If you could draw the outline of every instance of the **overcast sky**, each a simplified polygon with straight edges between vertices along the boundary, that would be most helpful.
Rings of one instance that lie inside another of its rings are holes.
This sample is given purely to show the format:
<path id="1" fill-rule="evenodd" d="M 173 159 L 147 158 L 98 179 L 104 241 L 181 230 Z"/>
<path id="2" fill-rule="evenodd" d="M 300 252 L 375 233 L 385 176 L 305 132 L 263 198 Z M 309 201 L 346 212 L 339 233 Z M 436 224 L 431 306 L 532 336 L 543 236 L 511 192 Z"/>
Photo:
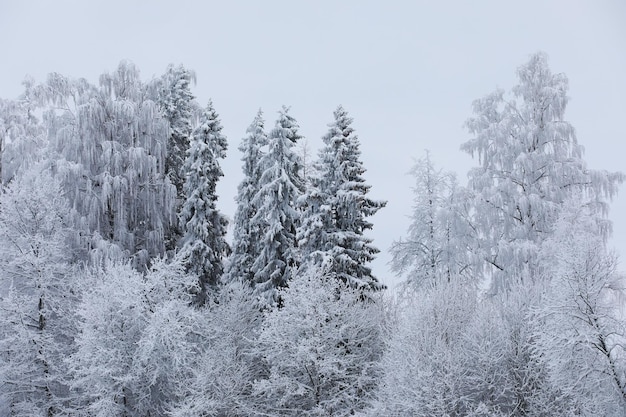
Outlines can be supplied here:
<path id="1" fill-rule="evenodd" d="M 373 268 L 383 283 L 396 282 L 387 268 L 389 246 L 393 240 L 405 234 L 411 209 L 411 178 L 405 174 L 427 148 L 438 166 L 457 172 L 460 182 L 465 183 L 467 170 L 478 163 L 458 149 L 469 137 L 462 124 L 471 114 L 471 102 L 499 87 L 508 89 L 515 83 L 515 70 L 536 51 L 548 52 L 552 72 L 564 72 L 570 80 L 570 103 L 566 116 L 576 129 L 579 141 L 586 149 L 586 159 L 590 168 L 625 171 L 626 129 L 626 1 L 454 1 L 230 1 L 61 1 L 0 0 L 0 98 L 14 98 L 21 93 L 21 82 L 27 73 L 42 82 L 49 71 L 97 82 L 100 73 L 114 70 L 123 58 L 135 62 L 145 81 L 164 72 L 168 63 L 183 64 L 198 74 L 194 93 L 203 106 L 212 97 L 230 142 L 229 156 L 223 165 L 225 176 L 219 187 L 221 209 L 232 218 L 236 188 L 241 178 L 238 144 L 259 107 L 263 108 L 270 128 L 282 103 L 290 106 L 312 148 L 318 146 L 337 105 L 342 104 L 351 114 L 362 145 L 362 155 L 373 197 L 388 200 L 388 206 L 373 218 L 375 243 L 382 251 Z M 614 237 L 612 244 L 626 257 L 626 189 L 622 194 L 613 204 Z"/>

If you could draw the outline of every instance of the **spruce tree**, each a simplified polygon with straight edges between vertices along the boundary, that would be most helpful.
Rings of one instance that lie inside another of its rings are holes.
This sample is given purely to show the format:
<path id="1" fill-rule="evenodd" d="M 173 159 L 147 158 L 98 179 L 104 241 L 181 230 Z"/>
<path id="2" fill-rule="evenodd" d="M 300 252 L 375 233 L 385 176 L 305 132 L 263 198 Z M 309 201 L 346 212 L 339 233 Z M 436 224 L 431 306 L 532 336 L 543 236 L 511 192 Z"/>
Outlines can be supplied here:
<path id="1" fill-rule="evenodd" d="M 236 198 L 237 207 L 234 219 L 233 242 L 233 251 L 228 264 L 226 280 L 230 282 L 237 280 L 243 282 L 252 283 L 254 274 L 252 266 L 259 254 L 259 239 L 261 235 L 260 225 L 252 221 L 257 211 L 257 207 L 253 203 L 254 197 L 259 190 L 262 171 L 261 160 L 263 154 L 261 148 L 267 144 L 267 136 L 264 131 L 264 123 L 262 111 L 260 109 L 256 117 L 248 128 L 246 137 L 242 141 L 238 149 L 243 153 L 243 165 L 242 169 L 244 177 L 238 187 L 238 194 Z"/>
<path id="2" fill-rule="evenodd" d="M 221 133 L 222 127 L 211 102 L 209 102 L 201 117 L 199 126 L 194 130 L 183 168 L 186 178 L 184 186 L 185 198 L 179 217 L 184 233 L 181 252 L 188 257 L 187 262 L 189 271 L 198 275 L 200 282 L 199 302 L 204 302 L 208 289 L 216 289 L 223 272 L 223 258 L 230 250 L 225 240 L 227 220 L 216 208 L 216 183 L 223 174 L 218 161 L 226 156 L 227 143 L 225 136 Z"/>
<path id="3" fill-rule="evenodd" d="M 329 132 L 323 137 L 324 145 L 319 154 L 319 158 L 316 168 L 317 173 L 311 180 L 311 186 L 303 200 L 305 207 L 303 224 L 299 232 L 299 240 L 303 247 L 303 253 L 310 262 L 324 265 L 326 271 L 333 274 L 342 281 L 353 287 L 378 290 L 385 287 L 372 274 L 371 269 L 367 264 L 372 261 L 379 250 L 372 245 L 372 240 L 363 234 L 374 225 L 365 219 L 375 214 L 386 202 L 373 200 L 367 197 L 371 186 L 365 183 L 363 176 L 365 172 L 360 156 L 359 141 L 351 126 L 352 120 L 340 105 L 334 113 L 335 120 L 330 126 Z"/>
<path id="4" fill-rule="evenodd" d="M 190 90 L 190 84 L 195 78 L 195 74 L 181 65 L 177 67 L 169 65 L 166 72 L 159 81 L 158 95 L 157 102 L 170 128 L 170 132 L 167 144 L 167 155 L 165 159 L 165 172 L 171 182 L 176 188 L 177 203 L 181 205 L 185 198 L 184 189 L 185 176 L 182 170 L 193 129 L 194 109 L 196 105 L 193 95 Z M 165 236 L 165 245 L 168 250 L 174 249 L 182 234 L 182 226 L 174 223 Z"/>
<path id="5" fill-rule="evenodd" d="M 158 99 L 158 103 L 164 115 L 170 126 L 170 134 L 167 147 L 167 156 L 165 162 L 165 170 L 172 184 L 176 186 L 178 198 L 184 198 L 184 187 L 185 178 L 182 170 L 192 132 L 193 104 L 194 97 L 190 90 L 190 84 L 194 77 L 193 73 L 188 70 L 181 65 L 177 67 L 170 65 L 162 78 L 162 84 Z"/>
<path id="6" fill-rule="evenodd" d="M 258 208 L 251 222 L 260 225 L 262 234 L 258 242 L 259 254 L 253 263 L 254 279 L 253 284 L 262 301 L 269 304 L 280 303 L 276 289 L 286 286 L 298 264 L 296 233 L 299 222 L 300 215 L 296 207 L 296 201 L 302 195 L 304 187 L 300 175 L 301 161 L 295 150 L 296 143 L 301 137 L 298 133 L 298 126 L 294 118 L 288 114 L 288 108 L 282 107 L 274 129 L 270 132 L 268 140 L 268 153 L 260 160 L 264 171 L 261 176 L 259 190 L 253 200 L 253 204 Z"/>

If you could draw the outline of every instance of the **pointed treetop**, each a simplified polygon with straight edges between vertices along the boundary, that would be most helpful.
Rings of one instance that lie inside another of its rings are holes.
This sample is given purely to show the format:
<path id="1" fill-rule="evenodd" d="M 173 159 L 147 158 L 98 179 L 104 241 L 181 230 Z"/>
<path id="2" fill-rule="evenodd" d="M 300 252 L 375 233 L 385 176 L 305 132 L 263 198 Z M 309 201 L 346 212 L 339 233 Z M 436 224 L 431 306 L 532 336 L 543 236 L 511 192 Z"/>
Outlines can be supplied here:
<path id="1" fill-rule="evenodd" d="M 182 253 L 187 255 L 188 269 L 199 276 L 201 291 L 197 300 L 202 304 L 209 290 L 215 290 L 220 282 L 223 270 L 223 260 L 230 250 L 225 240 L 226 230 L 228 222 L 216 207 L 216 185 L 223 173 L 218 160 L 226 156 L 227 144 L 226 138 L 221 132 L 222 128 L 217 114 L 210 100 L 201 116 L 199 126 L 194 130 L 183 168 L 186 180 L 184 185 L 185 199 L 179 217 L 184 231 Z"/>
<path id="2" fill-rule="evenodd" d="M 320 150 L 315 173 L 305 198 L 301 199 L 304 206 L 302 225 L 297 233 L 306 261 L 324 267 L 328 272 L 352 287 L 366 289 L 381 289 L 385 287 L 371 274 L 371 269 L 367 264 L 372 261 L 379 250 L 372 245 L 372 240 L 364 235 L 365 230 L 372 228 L 372 224 L 365 219 L 385 206 L 386 202 L 373 200 L 366 197 L 371 186 L 367 184 L 362 176 L 365 170 L 360 159 L 359 141 L 351 126 L 352 120 L 340 105 L 334 113 L 334 121 L 330 124 L 328 133 L 323 137 L 324 145 Z"/>

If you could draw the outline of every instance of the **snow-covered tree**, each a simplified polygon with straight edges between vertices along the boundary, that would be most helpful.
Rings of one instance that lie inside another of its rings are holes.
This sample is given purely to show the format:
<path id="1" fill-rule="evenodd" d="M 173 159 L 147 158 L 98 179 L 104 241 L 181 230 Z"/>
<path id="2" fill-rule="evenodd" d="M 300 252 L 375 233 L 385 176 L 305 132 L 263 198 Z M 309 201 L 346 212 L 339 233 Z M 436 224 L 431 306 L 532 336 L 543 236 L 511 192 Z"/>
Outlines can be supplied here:
<path id="1" fill-rule="evenodd" d="M 32 87 L 31 92 L 42 106 L 50 143 L 48 158 L 55 174 L 60 179 L 71 206 L 79 214 L 74 224 L 81 230 L 85 249 L 91 249 L 94 240 L 104 239 L 114 243 L 133 258 L 137 267 L 147 264 L 151 257 L 162 254 L 165 250 L 164 239 L 168 229 L 176 220 L 176 191 L 165 174 L 165 165 L 169 127 L 154 101 L 148 98 L 148 88 L 140 81 L 137 69 L 130 63 L 122 62 L 114 73 L 101 75 L 99 87 L 91 85 L 83 79 L 75 80 L 51 73 L 46 83 Z"/>
<path id="2" fill-rule="evenodd" d="M 67 400 L 65 387 L 66 373 L 63 358 L 71 352 L 72 336 L 72 310 L 75 300 L 71 269 L 69 263 L 71 258 L 69 220 L 70 208 L 63 194 L 60 184 L 40 165 L 33 168 L 16 177 L 0 196 L 0 306 L 0 412 L 4 415 L 13 416 L 54 415 L 62 412 Z"/>
<path id="3" fill-rule="evenodd" d="M 465 125 L 474 137 L 462 145 L 463 150 L 478 157 L 480 165 L 469 172 L 469 187 L 476 193 L 475 224 L 480 234 L 476 247 L 480 248 L 477 256 L 492 279 L 492 289 L 496 291 L 514 281 L 526 281 L 538 275 L 536 262 L 538 245 L 551 234 L 563 202 L 573 193 L 581 193 L 594 200 L 600 213 L 606 213 L 606 200 L 614 196 L 623 178 L 622 174 L 587 169 L 583 156 L 583 147 L 578 144 L 573 126 L 563 118 L 567 103 L 568 82 L 564 74 L 552 74 L 548 67 L 546 54 L 538 53 L 517 70 L 519 82 L 512 90 L 512 95 L 505 98 L 504 91 L 499 90 L 473 103 L 474 115 Z"/>
<path id="4" fill-rule="evenodd" d="M 301 161 L 295 150 L 296 143 L 301 137 L 298 132 L 298 126 L 295 120 L 288 112 L 289 108 L 283 107 L 274 128 L 270 133 L 268 139 L 268 151 L 262 158 L 260 164 L 264 171 L 261 175 L 259 189 L 252 202 L 256 209 L 256 213 L 251 221 L 261 226 L 261 237 L 257 243 L 260 249 L 259 254 L 253 264 L 254 275 L 253 284 L 261 298 L 269 304 L 277 303 L 277 289 L 287 285 L 298 263 L 296 232 L 301 216 L 295 205 L 304 190 L 304 185 L 299 173 L 302 165 Z"/>
<path id="5" fill-rule="evenodd" d="M 256 333 L 262 317 L 251 288 L 247 284 L 240 282 L 233 282 L 220 293 L 219 302 L 208 304 L 199 310 L 202 320 L 206 325 L 202 327 L 203 333 L 198 336 L 199 351 L 189 369 L 191 375 L 177 393 L 178 400 L 171 410 L 171 415 L 175 417 L 218 416 L 253 416 L 257 410 L 255 399 L 251 395 L 253 382 L 263 376 L 265 372 L 262 359 L 250 353 L 256 342 Z"/>
<path id="6" fill-rule="evenodd" d="M 548 371 L 552 384 L 560 388 L 564 398 L 577 415 L 590 416 L 594 415 L 619 416 L 626 414 L 626 327 L 620 306 L 624 305 L 624 277 L 616 272 L 616 258 L 607 252 L 593 210 L 582 204 L 580 199 L 570 200 L 568 207 L 558 220 L 554 236 L 544 242 L 543 260 L 549 264 L 546 268 L 551 279 L 546 300 L 536 312 L 535 320 L 544 323 L 537 330 L 535 336 L 538 341 L 535 351 L 537 358 Z"/>
<path id="7" fill-rule="evenodd" d="M 210 101 L 201 117 L 199 126 L 194 130 L 183 168 L 186 177 L 184 186 L 185 198 L 179 217 L 184 233 L 181 252 L 187 257 L 188 270 L 200 278 L 200 290 L 199 301 L 203 303 L 208 291 L 216 289 L 223 272 L 223 260 L 230 250 L 225 238 L 227 225 L 227 219 L 216 208 L 217 197 L 216 192 L 217 181 L 224 175 L 218 161 L 226 156 L 227 144 L 225 136 L 221 133 L 222 127 L 212 103 Z"/>
<path id="8" fill-rule="evenodd" d="M 307 260 L 317 265 L 323 265 L 326 270 L 335 274 L 337 278 L 353 287 L 365 289 L 381 289 L 385 287 L 374 277 L 368 264 L 379 250 L 372 245 L 372 240 L 363 234 L 373 226 L 366 218 L 375 214 L 387 202 L 371 200 L 367 195 L 371 187 L 365 183 L 363 176 L 365 169 L 360 158 L 359 140 L 351 126 L 352 120 L 340 105 L 334 113 L 334 122 L 329 125 L 329 132 L 323 137 L 324 145 L 319 154 L 319 159 L 315 167 L 315 176 L 311 178 L 311 185 L 303 199 L 304 211 L 302 225 L 299 231 L 299 243 Z"/>
<path id="9" fill-rule="evenodd" d="M 550 384 L 545 366 L 533 355 L 536 342 L 534 333 L 542 324 L 533 319 L 532 314 L 535 308 L 541 304 L 541 286 L 519 285 L 507 293 L 502 293 L 482 301 L 473 321 L 469 325 L 461 342 L 464 348 L 460 353 L 467 365 L 464 374 L 467 398 L 472 407 L 486 410 L 485 415 L 496 413 L 507 416 L 545 416 L 568 415 L 567 404 L 561 401 L 558 388 Z"/>
<path id="10" fill-rule="evenodd" d="M 315 171 L 315 164 L 312 155 L 310 146 L 308 140 L 304 138 L 300 143 L 297 148 L 297 152 L 302 162 L 302 166 L 300 175 L 304 183 L 306 188 L 310 185 L 310 181 L 311 177 Z"/>
<path id="11" fill-rule="evenodd" d="M 167 156 L 165 162 L 165 172 L 169 177 L 172 184 L 176 187 L 178 198 L 182 200 L 185 196 L 183 188 L 185 181 L 183 166 L 193 130 L 194 104 L 194 97 L 190 89 L 190 85 L 195 79 L 195 74 L 181 65 L 177 67 L 170 64 L 162 77 L 157 100 L 158 104 L 170 126 L 170 133 L 167 148 Z"/>
<path id="12" fill-rule="evenodd" d="M 390 329 L 381 365 L 383 372 L 376 401 L 369 415 L 376 416 L 450 416 L 471 415 L 472 405 L 468 403 L 465 380 L 467 365 L 464 357 L 461 353 L 467 348 L 463 341 L 465 330 L 474 318 L 477 302 L 475 294 L 457 281 L 439 281 L 425 288 L 421 286 L 417 291 L 410 286 L 404 295 L 411 295 L 401 299 L 396 308 L 397 321 Z"/>
<path id="13" fill-rule="evenodd" d="M 378 363 L 382 351 L 381 334 L 381 310 L 378 300 L 362 303 L 360 291 L 349 287 L 331 276 L 309 269 L 307 273 L 293 278 L 288 287 L 280 290 L 284 308 L 271 310 L 267 315 L 263 324 L 257 348 L 269 367 L 269 375 L 255 384 L 255 394 L 264 401 L 258 405 L 258 415 L 286 416 L 347 416 L 364 409 L 372 399 L 380 369 Z"/>
<path id="14" fill-rule="evenodd" d="M 162 260 L 156 261 L 149 272 L 145 275 L 144 300 L 147 315 L 146 324 L 137 343 L 133 358 L 132 376 L 135 381 L 134 389 L 137 414 L 149 416 L 164 415 L 174 408 L 190 381 L 201 353 L 207 347 L 206 338 L 212 334 L 212 324 L 202 310 L 195 308 L 192 304 L 193 297 L 198 290 L 197 277 L 186 274 L 182 259 L 176 258 L 169 262 Z"/>
<path id="15" fill-rule="evenodd" d="M 382 364 L 384 371 L 378 399 L 370 415 L 407 415 L 424 416 L 439 415 L 462 416 L 544 416 L 569 415 L 568 402 L 562 400 L 559 389 L 549 381 L 545 365 L 534 356 L 535 342 L 535 331 L 540 327 L 531 314 L 540 299 L 534 290 L 505 293 L 506 298 L 496 297 L 480 300 L 475 291 L 468 291 L 468 287 L 457 281 L 443 281 L 414 293 L 409 289 L 399 311 L 398 325 L 392 329 Z"/>
<path id="16" fill-rule="evenodd" d="M 467 212 L 464 206 L 464 192 L 457 184 L 453 173 L 436 169 L 427 151 L 425 157 L 418 161 L 410 172 L 415 178 L 413 211 L 407 237 L 393 243 L 390 251 L 393 257 L 391 263 L 393 271 L 406 275 L 405 286 L 416 288 L 422 286 L 432 285 L 441 280 L 451 281 L 462 276 L 468 276 L 470 271 L 467 247 L 467 240 L 471 229 L 467 223 Z"/>
<path id="17" fill-rule="evenodd" d="M 76 342 L 77 351 L 68 359 L 72 372 L 72 388 L 81 401 L 78 405 L 79 410 L 95 416 L 146 416 L 163 415 L 177 399 L 176 395 L 187 382 L 201 343 L 197 343 L 196 335 L 205 333 L 202 327 L 205 322 L 191 304 L 193 294 L 197 292 L 197 281 L 194 276 L 185 274 L 183 263 L 176 257 L 170 264 L 162 260 L 156 261 L 146 274 L 139 273 L 128 264 L 111 263 L 104 267 L 94 268 L 84 273 L 85 290 L 78 312 L 81 323 Z"/>
<path id="18" fill-rule="evenodd" d="M 259 190 L 261 177 L 263 170 L 260 164 L 263 155 L 261 148 L 267 144 L 267 137 L 264 131 L 263 111 L 259 110 L 255 118 L 247 130 L 247 135 L 242 139 L 239 149 L 243 154 L 243 165 L 242 169 L 244 177 L 238 187 L 238 193 L 236 198 L 237 206 L 234 218 L 232 253 L 229 259 L 226 281 L 230 282 L 237 281 L 252 283 L 254 278 L 254 272 L 252 268 L 254 262 L 260 254 L 260 248 L 259 244 L 262 227 L 259 223 L 254 221 L 257 209 L 253 201 Z"/>
<path id="19" fill-rule="evenodd" d="M 146 326 L 146 309 L 144 303 L 144 281 L 142 275 L 126 264 L 110 266 L 84 275 L 83 280 L 90 283 L 90 289 L 84 293 L 77 313 L 82 322 L 76 342 L 77 352 L 70 358 L 73 378 L 72 389 L 83 399 L 80 408 L 94 416 L 125 416 L 134 414 L 137 391 L 133 389 L 136 382 L 132 375 L 133 361 L 142 332 Z"/>
<path id="20" fill-rule="evenodd" d="M 155 82 L 158 105 L 169 125 L 169 136 L 167 144 L 167 155 L 165 161 L 165 172 L 171 182 L 176 188 L 178 205 L 182 203 L 185 199 L 184 187 L 185 179 L 183 168 L 193 129 L 194 115 L 197 106 L 190 88 L 190 84 L 195 81 L 195 74 L 181 65 L 177 66 L 170 64 L 165 73 Z M 169 230 L 169 234 L 165 236 L 167 250 L 173 249 L 182 235 L 182 228 L 175 224 Z"/>
<path id="21" fill-rule="evenodd" d="M 8 100 L 0 99 L 0 189 L 14 178 L 21 168 L 26 168 L 28 164 L 39 160 L 46 143 L 45 138 L 45 129 L 34 113 L 35 104 L 31 100 L 29 93 L 32 83 L 28 79 L 25 83 L 25 92 L 18 100 Z"/>

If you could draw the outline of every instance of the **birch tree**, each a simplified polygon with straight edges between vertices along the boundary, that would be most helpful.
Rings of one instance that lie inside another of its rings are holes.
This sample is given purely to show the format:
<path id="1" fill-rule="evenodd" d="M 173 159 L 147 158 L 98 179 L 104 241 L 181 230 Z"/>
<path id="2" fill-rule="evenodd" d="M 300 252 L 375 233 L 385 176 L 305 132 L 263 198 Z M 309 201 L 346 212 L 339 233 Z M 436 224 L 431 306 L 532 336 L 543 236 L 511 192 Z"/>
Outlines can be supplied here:
<path id="1" fill-rule="evenodd" d="M 62 412 L 68 400 L 65 387 L 66 373 L 63 358 L 72 351 L 73 327 L 73 307 L 76 303 L 69 260 L 71 259 L 69 217 L 70 209 L 59 184 L 46 169 L 36 166 L 14 179 L 0 196 L 0 309 L 0 403 L 4 402 L 9 409 L 2 411 L 11 416 L 54 415 Z"/>
<path id="2" fill-rule="evenodd" d="M 426 287 L 409 287 L 397 304 L 391 307 L 396 318 L 389 327 L 386 339 L 386 347 L 381 363 L 383 374 L 380 380 L 377 398 L 369 415 L 412 416 L 428 416 L 441 415 L 452 416 L 471 415 L 475 407 L 468 400 L 466 379 L 468 364 L 463 353 L 468 347 L 463 341 L 466 328 L 471 325 L 475 317 L 477 305 L 475 294 L 457 281 L 449 282 L 443 280 Z"/>
<path id="3" fill-rule="evenodd" d="M 617 272 L 616 258 L 607 251 L 592 209 L 579 198 L 568 201 L 569 205 L 559 218 L 554 236 L 545 242 L 543 257 L 548 264 L 546 268 L 551 279 L 545 303 L 537 310 L 535 320 L 544 323 L 536 332 L 537 343 L 535 353 L 538 359 L 548 371 L 552 384 L 561 388 L 564 398 L 578 415 L 599 415 L 614 416 L 623 415 L 626 409 L 626 327 L 623 319 L 624 277 Z"/>
<path id="4" fill-rule="evenodd" d="M 183 264 L 178 257 L 170 263 L 160 260 L 155 262 L 146 274 L 139 273 L 127 263 L 114 262 L 107 265 L 91 268 L 83 273 L 86 288 L 77 312 L 80 320 L 75 352 L 69 360 L 72 378 L 72 388 L 80 400 L 77 409 L 95 416 L 141 416 L 164 415 L 178 399 L 176 395 L 189 380 L 191 371 L 202 345 L 195 335 L 205 333 L 203 326 L 205 322 L 190 303 L 198 290 L 196 277 L 185 274 Z"/>
<path id="5" fill-rule="evenodd" d="M 83 79 L 73 80 L 58 74 L 50 74 L 46 83 L 33 87 L 33 94 L 45 111 L 46 126 L 50 140 L 49 159 L 54 173 L 61 181 L 71 207 L 77 211 L 76 227 L 82 230 L 83 248 L 89 251 L 101 238 L 113 243 L 133 259 L 137 268 L 147 264 L 150 258 L 165 252 L 164 237 L 175 220 L 176 211 L 176 191 L 165 174 L 165 162 L 167 154 L 168 122 L 160 116 L 157 104 L 149 98 L 147 87 L 140 81 L 137 69 L 130 63 L 122 62 L 114 73 L 101 75 L 99 86 L 93 86 Z"/>
<path id="6" fill-rule="evenodd" d="M 360 291 L 350 288 L 333 277 L 309 269 L 307 273 L 293 278 L 288 287 L 280 290 L 285 307 L 268 312 L 262 327 L 257 348 L 267 364 L 269 371 L 268 378 L 257 381 L 254 392 L 262 401 L 259 406 L 258 415 L 291 416 L 347 416 L 363 410 L 371 402 L 380 371 L 378 363 L 382 350 L 380 327 L 382 316 L 378 303 L 373 301 L 362 303 Z"/>
<path id="7" fill-rule="evenodd" d="M 10 182 L 21 169 L 25 169 L 31 164 L 40 160 L 47 143 L 44 126 L 35 115 L 36 104 L 29 95 L 32 84 L 32 80 L 26 80 L 25 85 L 25 92 L 16 100 L 0 99 L 0 188 Z"/>
<path id="8" fill-rule="evenodd" d="M 468 223 L 469 214 L 466 206 L 467 192 L 457 185 L 455 174 L 435 168 L 428 152 L 423 158 L 417 161 L 411 172 L 415 178 L 413 211 L 410 224 L 406 238 L 394 242 L 390 250 L 392 257 L 391 266 L 393 271 L 406 276 L 404 286 L 416 289 L 421 286 L 431 286 L 440 281 L 448 281 L 470 276 L 471 267 L 468 252 L 472 234 L 471 224 Z"/>
<path id="9" fill-rule="evenodd" d="M 617 193 L 617 187 L 623 180 L 623 174 L 588 169 L 583 158 L 583 149 L 576 138 L 574 127 L 564 118 L 567 104 L 568 79 L 562 74 L 553 74 L 548 66 L 546 54 L 539 53 L 532 56 L 529 61 L 517 70 L 518 84 L 512 88 L 512 95 L 505 96 L 505 91 L 498 90 L 473 103 L 474 116 L 465 123 L 473 137 L 461 146 L 463 150 L 478 157 L 480 166 L 469 172 L 469 186 L 476 194 L 475 223 L 480 235 L 476 246 L 480 248 L 478 256 L 483 262 L 484 270 L 492 279 L 492 290 L 497 291 L 508 286 L 512 281 L 525 282 L 535 279 L 539 275 L 536 264 L 538 245 L 550 236 L 562 205 L 568 196 L 579 193 L 589 196 L 594 202 L 599 213 L 606 215 L 607 201 Z"/>

